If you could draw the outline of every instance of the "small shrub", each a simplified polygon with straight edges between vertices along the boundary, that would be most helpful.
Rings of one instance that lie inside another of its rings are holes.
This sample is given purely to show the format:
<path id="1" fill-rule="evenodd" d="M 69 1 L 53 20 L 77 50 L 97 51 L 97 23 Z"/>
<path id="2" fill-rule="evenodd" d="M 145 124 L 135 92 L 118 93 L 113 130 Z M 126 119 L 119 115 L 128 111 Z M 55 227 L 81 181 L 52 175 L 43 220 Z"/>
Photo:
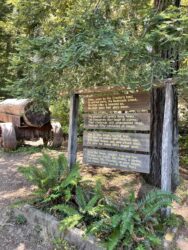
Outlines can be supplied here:
<path id="1" fill-rule="evenodd" d="M 16 224 L 21 225 L 28 223 L 27 222 L 27 220 L 24 215 L 20 214 L 17 216 L 16 216 L 15 220 Z"/>

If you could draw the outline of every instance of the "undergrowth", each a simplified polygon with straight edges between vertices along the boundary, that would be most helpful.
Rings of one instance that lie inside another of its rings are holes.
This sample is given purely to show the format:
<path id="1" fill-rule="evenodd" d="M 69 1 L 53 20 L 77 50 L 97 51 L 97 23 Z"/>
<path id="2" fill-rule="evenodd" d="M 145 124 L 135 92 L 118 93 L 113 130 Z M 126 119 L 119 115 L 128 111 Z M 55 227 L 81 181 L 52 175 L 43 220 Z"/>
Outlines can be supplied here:
<path id="1" fill-rule="evenodd" d="M 9 149 L 8 151 L 6 148 L 6 150 L 2 148 L 0 148 L 0 153 L 9 153 L 14 154 L 21 153 L 32 154 L 42 152 L 44 148 L 44 146 L 36 146 L 24 145 L 22 146 L 15 148 L 17 149 L 11 150 Z"/>
<path id="2" fill-rule="evenodd" d="M 90 188 L 90 183 L 83 181 L 80 175 L 79 166 L 77 163 L 70 171 L 67 160 L 63 154 L 57 158 L 53 158 L 45 154 L 39 161 L 41 167 L 32 166 L 19 168 L 20 172 L 32 183 L 37 186 L 35 193 L 36 196 L 35 205 L 47 210 L 61 220 L 60 226 L 60 230 L 76 227 L 80 228 L 85 231 L 85 235 L 94 235 L 101 239 L 101 243 L 107 250 L 122 249 L 132 250 L 153 249 L 159 247 L 161 243 L 161 239 L 166 229 L 173 224 L 172 220 L 175 224 L 175 219 L 170 217 L 168 218 L 161 216 L 161 208 L 169 207 L 176 198 L 175 195 L 157 190 L 152 191 L 146 195 L 143 200 L 137 200 L 133 192 L 121 205 L 117 204 L 103 193 L 101 183 L 97 181 L 94 188 Z"/>

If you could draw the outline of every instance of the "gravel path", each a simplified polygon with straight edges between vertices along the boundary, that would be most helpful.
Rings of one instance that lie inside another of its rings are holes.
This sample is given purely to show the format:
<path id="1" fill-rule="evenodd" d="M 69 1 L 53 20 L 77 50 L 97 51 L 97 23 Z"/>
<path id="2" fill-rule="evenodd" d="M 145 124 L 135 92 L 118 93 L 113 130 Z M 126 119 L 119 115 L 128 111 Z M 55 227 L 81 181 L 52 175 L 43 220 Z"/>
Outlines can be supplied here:
<path id="1" fill-rule="evenodd" d="M 12 215 L 10 206 L 21 199 L 26 199 L 31 193 L 32 188 L 17 171 L 18 166 L 25 165 L 33 161 L 39 157 L 39 153 L 32 155 L 16 154 L 14 153 L 10 154 L 6 154 L 0 153 L 0 250 L 52 250 L 53 248 L 46 243 L 42 241 L 36 228 L 32 228 L 27 224 L 19 225 L 16 220 Z"/>

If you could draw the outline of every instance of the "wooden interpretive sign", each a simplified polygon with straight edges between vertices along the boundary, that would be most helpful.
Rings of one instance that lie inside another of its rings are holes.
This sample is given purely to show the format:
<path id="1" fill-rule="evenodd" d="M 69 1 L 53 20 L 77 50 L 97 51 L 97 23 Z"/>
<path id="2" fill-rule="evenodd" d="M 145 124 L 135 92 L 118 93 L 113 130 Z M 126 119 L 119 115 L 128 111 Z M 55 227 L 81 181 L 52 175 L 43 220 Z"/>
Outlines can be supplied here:
<path id="1" fill-rule="evenodd" d="M 84 148 L 84 162 L 86 162 L 89 164 L 97 165 L 102 166 L 112 167 L 124 170 L 137 172 L 148 173 L 149 173 L 149 165 L 150 157 L 149 155 L 139 154 L 120 152 L 108 150 L 92 149 L 88 148 Z"/>
<path id="2" fill-rule="evenodd" d="M 116 113 L 112 114 L 88 114 L 84 116 L 84 127 L 87 129 L 100 129 L 121 130 L 126 130 L 145 131 L 149 131 L 150 129 L 150 114 L 148 113 L 126 113 L 118 114 L 120 113 Z"/>
<path id="3" fill-rule="evenodd" d="M 130 133 L 110 132 L 106 132 L 88 131 L 84 131 L 83 144 L 84 147 L 91 147 L 104 148 L 122 150 L 127 150 L 145 152 L 149 152 L 150 142 L 150 135 L 148 134 L 143 134 L 139 133 L 139 134 L 134 133 Z"/>
<path id="4" fill-rule="evenodd" d="M 149 110 L 150 108 L 150 100 L 148 97 L 148 92 L 143 92 L 145 93 L 141 93 L 117 94 L 109 96 L 102 96 L 85 98 L 84 101 L 85 105 L 84 106 L 84 111 L 87 112 L 111 111 L 115 111 L 144 110 Z"/>
<path id="5" fill-rule="evenodd" d="M 84 119 L 84 136 L 83 140 L 84 154 L 83 158 L 85 163 L 93 165 L 110 167 L 128 171 L 147 173 L 150 171 L 150 93 L 146 92 L 141 92 L 129 93 L 125 91 L 123 94 L 122 92 L 116 93 L 105 92 L 89 95 L 84 97 L 84 112 L 85 110 Z"/>

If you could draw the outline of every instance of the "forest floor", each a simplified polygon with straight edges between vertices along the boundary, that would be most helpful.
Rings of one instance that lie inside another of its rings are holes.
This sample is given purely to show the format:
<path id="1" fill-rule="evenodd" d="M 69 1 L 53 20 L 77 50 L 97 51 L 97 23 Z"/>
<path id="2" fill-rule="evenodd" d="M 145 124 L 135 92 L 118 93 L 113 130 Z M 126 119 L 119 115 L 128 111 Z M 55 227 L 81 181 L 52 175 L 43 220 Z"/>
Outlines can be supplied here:
<path id="1" fill-rule="evenodd" d="M 34 163 L 42 154 L 42 149 L 37 147 L 35 151 L 32 146 L 10 153 L 0 152 L 0 250 L 54 250 L 55 248 L 52 242 L 44 242 L 37 230 L 37 228 L 33 228 L 26 223 L 20 223 L 19 219 L 14 217 L 11 212 L 12 206 L 18 202 L 28 200 L 31 196 L 32 191 L 34 187 L 27 182 L 18 171 L 18 167 Z M 126 194 L 126 196 L 133 190 L 138 196 L 142 196 L 151 186 L 147 185 L 139 174 L 128 173 L 116 170 L 105 168 L 101 168 L 87 167 L 82 164 L 82 149 L 78 153 L 78 160 L 81 164 L 81 172 L 85 180 L 93 181 L 93 184 L 99 178 L 103 184 L 106 193 L 121 201 Z M 188 180 L 182 178 L 180 187 L 178 188 L 177 193 L 181 197 L 182 201 L 181 205 L 175 204 L 174 203 L 173 212 L 183 216 L 185 223 L 180 230 L 177 242 L 178 249 L 184 250 L 188 250 L 188 201 L 187 196 L 188 184 Z M 61 153 L 63 151 L 47 150 L 50 154 L 55 156 Z M 62 149 L 66 155 L 66 146 Z"/>

